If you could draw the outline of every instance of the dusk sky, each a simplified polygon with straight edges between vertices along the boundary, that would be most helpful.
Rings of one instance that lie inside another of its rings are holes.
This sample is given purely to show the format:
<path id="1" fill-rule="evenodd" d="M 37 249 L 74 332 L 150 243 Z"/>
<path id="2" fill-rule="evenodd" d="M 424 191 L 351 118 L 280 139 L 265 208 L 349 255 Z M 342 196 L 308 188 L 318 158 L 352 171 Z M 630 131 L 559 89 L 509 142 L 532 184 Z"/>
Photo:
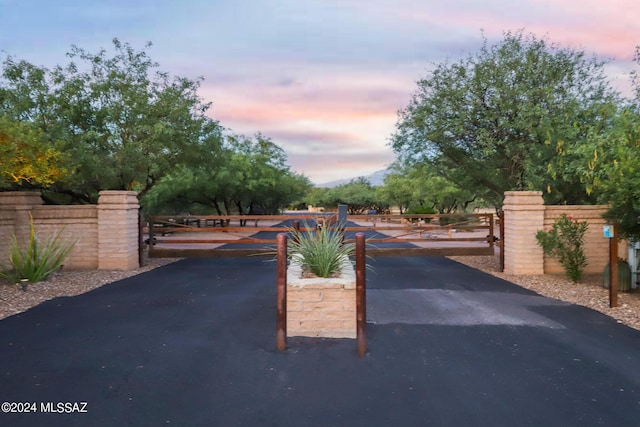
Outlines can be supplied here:
<path id="1" fill-rule="evenodd" d="M 154 44 L 149 53 L 164 72 L 192 78 L 204 77 L 200 93 L 205 102 L 213 102 L 208 114 L 234 133 L 249 135 L 260 132 L 285 149 L 292 169 L 309 177 L 315 183 L 364 175 L 383 169 L 395 159 L 387 141 L 394 130 L 398 110 L 406 106 L 419 78 L 424 77 L 431 65 L 449 59 L 454 61 L 478 51 L 482 42 L 482 30 L 491 43 L 501 40 L 504 31 L 523 29 L 565 47 L 576 48 L 612 61 L 607 70 L 617 88 L 627 95 L 634 48 L 640 44 L 640 1 L 634 0 L 329 0 L 49 0 L 0 0 L 0 52 L 47 67 L 69 62 L 65 55 L 73 44 L 95 53 L 102 47 L 109 49 L 114 36 L 140 50 L 148 40 Z"/>

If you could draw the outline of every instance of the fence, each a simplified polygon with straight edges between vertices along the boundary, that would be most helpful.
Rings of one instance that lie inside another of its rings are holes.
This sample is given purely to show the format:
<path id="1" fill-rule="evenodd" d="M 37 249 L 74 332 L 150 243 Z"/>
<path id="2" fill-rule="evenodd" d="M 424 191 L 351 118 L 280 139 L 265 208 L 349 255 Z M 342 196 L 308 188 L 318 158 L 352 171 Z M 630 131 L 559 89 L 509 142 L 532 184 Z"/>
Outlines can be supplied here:
<path id="1" fill-rule="evenodd" d="M 138 221 L 139 205 L 135 192 L 119 191 L 102 191 L 97 205 L 65 206 L 44 206 L 39 192 L 0 192 L 0 242 L 6 244 L 0 244 L 0 262 L 7 261 L 9 248 L 6 243 L 14 233 L 20 242 L 28 238 L 29 218 L 33 218 L 37 231 L 45 236 L 61 229 L 64 238 L 77 241 L 65 264 L 66 269 L 104 269 L 129 270 L 139 267 L 139 232 Z M 602 234 L 603 214 L 607 206 L 545 206 L 540 192 L 523 192 L 506 192 L 504 204 L 504 240 L 505 272 L 511 274 L 529 274 L 562 273 L 562 268 L 555 260 L 545 257 L 535 238 L 537 230 L 549 229 L 554 220 L 564 213 L 589 224 L 585 247 L 588 263 L 586 273 L 600 273 L 608 262 L 608 240 Z M 626 254 L 626 242 L 621 242 L 620 254 Z"/>
<path id="2" fill-rule="evenodd" d="M 30 221 L 32 217 L 38 236 L 44 238 L 60 231 L 62 239 L 76 241 L 75 245 L 65 262 L 65 268 L 74 269 L 129 270 L 139 267 L 138 249 L 139 234 L 138 219 L 139 205 L 135 192 L 121 191 L 101 191 L 97 205 L 52 206 L 44 205 L 39 192 L 0 192 L 0 243 L 0 262 L 5 263 L 8 259 L 10 247 L 7 243 L 15 235 L 18 241 L 23 244 L 28 240 Z"/>
<path id="3" fill-rule="evenodd" d="M 579 221 L 587 221 L 588 229 L 585 235 L 585 243 L 584 248 L 588 263 L 584 273 L 601 273 L 604 269 L 609 260 L 609 239 L 603 236 L 603 226 L 605 222 L 601 215 L 609 208 L 605 205 L 595 206 L 577 206 L 573 205 L 551 206 L 545 206 L 541 191 L 521 191 L 519 192 L 506 192 L 503 206 L 505 235 L 503 244 L 505 261 L 504 266 L 504 271 L 509 274 L 558 274 L 564 272 L 560 264 L 555 260 L 545 255 L 537 242 L 535 235 L 540 230 L 549 230 L 555 220 L 565 214 Z M 619 252 L 622 256 L 626 251 L 626 242 L 622 241 Z"/>

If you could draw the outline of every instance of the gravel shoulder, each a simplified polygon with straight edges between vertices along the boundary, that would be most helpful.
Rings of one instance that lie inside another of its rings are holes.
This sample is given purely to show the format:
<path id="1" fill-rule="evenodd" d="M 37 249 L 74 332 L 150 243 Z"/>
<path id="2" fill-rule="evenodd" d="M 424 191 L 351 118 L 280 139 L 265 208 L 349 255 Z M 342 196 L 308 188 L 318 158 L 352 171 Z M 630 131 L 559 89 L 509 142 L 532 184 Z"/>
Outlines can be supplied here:
<path id="1" fill-rule="evenodd" d="M 499 272 L 499 261 L 497 257 L 448 257 L 453 260 L 511 282 L 545 296 L 591 308 L 607 315 L 630 327 L 640 330 L 640 292 L 619 293 L 619 307 L 610 308 L 608 290 L 601 286 L 602 275 L 585 275 L 581 283 L 575 284 L 563 276 L 555 275 L 509 275 Z M 105 271 L 101 270 L 79 271 L 69 271 L 63 270 L 53 273 L 48 280 L 28 286 L 25 292 L 19 286 L 0 281 L 0 319 L 19 313 L 50 299 L 62 296 L 71 296 L 78 295 L 112 282 L 130 277 L 176 261 L 178 259 L 150 259 L 146 266 L 130 271 Z"/>

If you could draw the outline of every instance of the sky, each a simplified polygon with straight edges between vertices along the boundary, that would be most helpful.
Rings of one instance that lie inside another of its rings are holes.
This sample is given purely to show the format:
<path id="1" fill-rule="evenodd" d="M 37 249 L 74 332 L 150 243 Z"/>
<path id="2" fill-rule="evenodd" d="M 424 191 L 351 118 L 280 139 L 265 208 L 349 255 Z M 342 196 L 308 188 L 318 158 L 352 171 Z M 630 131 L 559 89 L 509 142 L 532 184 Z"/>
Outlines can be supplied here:
<path id="1" fill-rule="evenodd" d="M 149 53 L 165 72 L 194 79 L 203 77 L 199 95 L 212 106 L 208 114 L 231 132 L 251 136 L 259 131 L 286 151 L 291 169 L 310 178 L 316 185 L 337 179 L 359 177 L 385 168 L 396 159 L 388 144 L 397 120 L 397 112 L 408 104 L 417 82 L 435 64 L 458 60 L 478 51 L 485 37 L 492 43 L 501 41 L 505 31 L 532 33 L 564 47 L 578 49 L 609 62 L 606 69 L 614 86 L 624 94 L 630 91 L 628 72 L 632 70 L 635 47 L 640 45 L 640 1 L 634 0 L 187 0 L 0 0 L 0 52 L 47 67 L 68 63 L 65 53 L 74 45 L 95 53 L 101 48 L 110 49 L 113 37 L 142 50 L 147 42 L 153 43 Z"/>

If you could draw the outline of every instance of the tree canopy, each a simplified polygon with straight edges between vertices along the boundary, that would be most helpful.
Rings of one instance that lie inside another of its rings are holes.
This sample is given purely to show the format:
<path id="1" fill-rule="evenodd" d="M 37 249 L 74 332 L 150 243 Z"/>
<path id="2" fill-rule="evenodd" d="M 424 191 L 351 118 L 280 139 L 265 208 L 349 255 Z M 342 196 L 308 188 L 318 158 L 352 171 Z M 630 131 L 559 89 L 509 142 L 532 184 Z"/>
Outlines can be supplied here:
<path id="1" fill-rule="evenodd" d="M 62 151 L 69 154 L 71 178 L 59 186 L 53 186 L 50 190 L 66 194 L 72 201 L 95 201 L 99 190 L 106 189 L 136 189 L 143 195 L 175 165 L 198 157 L 198 147 L 213 140 L 220 144 L 221 126 L 204 115 L 210 105 L 202 102 L 197 93 L 201 81 L 172 76 L 157 70 L 158 64 L 151 60 L 147 53 L 150 43 L 140 52 L 114 38 L 112 57 L 103 48 L 95 55 L 73 45 L 68 55 L 71 61 L 66 66 L 58 66 L 51 70 L 9 57 L 4 60 L 0 98 L 4 114 L 13 120 L 35 124 L 51 140 L 60 141 Z"/>
<path id="2" fill-rule="evenodd" d="M 581 203 L 593 201 L 594 197 L 586 193 L 579 177 L 567 166 L 581 161 L 574 148 L 584 143 L 589 136 L 609 127 L 618 97 L 603 74 L 603 62 L 588 57 L 581 51 L 563 48 L 531 35 L 526 36 L 521 32 L 507 32 L 500 43 L 490 46 L 486 39 L 479 52 L 457 62 L 437 64 L 429 74 L 418 82 L 418 87 L 407 107 L 400 111 L 396 130 L 390 145 L 404 163 L 428 163 L 441 175 L 462 188 L 473 188 L 481 198 L 496 206 L 501 206 L 504 190 L 545 190 L 545 199 L 551 203 Z"/>
<path id="3" fill-rule="evenodd" d="M 44 134 L 41 130 L 27 122 L 16 122 L 0 115 L 0 179 L 9 185 L 21 186 L 39 186 L 46 187 L 63 179 L 67 173 L 64 165 L 67 161 L 66 157 L 58 148 L 60 144 L 48 142 Z"/>
<path id="4" fill-rule="evenodd" d="M 143 200 L 146 211 L 165 213 L 174 213 L 189 212 L 194 213 L 215 211 L 219 215 L 235 214 L 273 214 L 300 198 L 312 187 L 307 177 L 292 172 L 286 162 L 286 156 L 283 150 L 263 135 L 258 134 L 251 138 L 234 135 L 226 136 L 222 151 L 203 157 L 199 162 L 177 168 L 154 187 Z"/>
<path id="5" fill-rule="evenodd" d="M 246 213 L 252 210 L 272 213 L 285 206 L 305 191 L 309 183 L 307 179 L 290 171 L 284 151 L 268 138 L 258 135 L 253 139 L 231 134 L 216 121 L 207 116 L 210 105 L 201 99 L 198 92 L 202 80 L 168 75 L 149 56 L 150 43 L 140 51 L 114 38 L 111 52 L 103 49 L 94 54 L 74 45 L 68 54 L 69 63 L 49 69 L 7 56 L 3 61 L 0 77 L 0 177 L 5 188 L 41 188 L 50 203 L 94 203 L 100 190 L 136 190 L 147 210 L 180 210 L 197 206 L 227 213 Z M 149 194 L 159 184 L 157 191 Z"/>
<path id="6" fill-rule="evenodd" d="M 592 133 L 587 143 L 580 147 L 579 152 L 584 160 L 574 168 L 576 174 L 585 181 L 586 191 L 596 195 L 600 203 L 609 204 L 611 207 L 605 216 L 610 220 L 618 222 L 621 236 L 640 242 L 640 76 L 636 69 L 631 76 L 635 97 L 622 105 L 617 109 L 607 132 Z M 636 48 L 635 63 L 640 66 L 640 46 Z"/>

